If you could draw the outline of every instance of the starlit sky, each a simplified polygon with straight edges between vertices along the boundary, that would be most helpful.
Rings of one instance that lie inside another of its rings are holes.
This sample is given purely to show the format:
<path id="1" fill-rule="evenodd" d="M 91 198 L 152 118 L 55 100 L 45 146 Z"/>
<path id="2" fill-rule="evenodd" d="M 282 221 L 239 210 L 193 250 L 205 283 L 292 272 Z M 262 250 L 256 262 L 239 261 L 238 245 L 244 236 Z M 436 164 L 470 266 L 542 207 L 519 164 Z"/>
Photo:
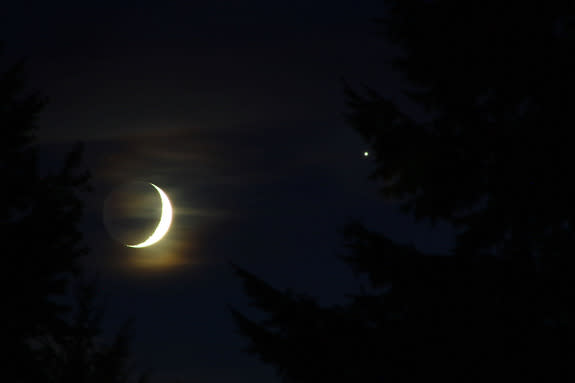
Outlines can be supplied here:
<path id="1" fill-rule="evenodd" d="M 335 256 L 344 250 L 337 230 L 352 216 L 398 240 L 412 243 L 423 250 L 442 251 L 450 247 L 452 231 L 441 225 L 436 232 L 401 215 L 394 204 L 382 202 L 368 178 L 373 157 L 358 135 L 344 122 L 345 104 L 341 78 L 355 85 L 367 84 L 390 96 L 397 96 L 402 82 L 386 62 L 395 51 L 375 36 L 371 18 L 383 15 L 380 1 L 142 1 L 136 2 L 103 0 L 96 2 L 42 1 L 12 2 L 0 11 L 0 39 L 6 43 L 4 60 L 28 57 L 29 86 L 48 96 L 50 101 L 40 118 L 38 134 L 44 169 L 52 169 L 76 140 L 86 143 L 85 165 L 91 172 L 94 191 L 86 196 L 86 213 L 82 227 L 91 252 L 84 261 L 90 271 L 100 276 L 102 299 L 106 304 L 105 328 L 114 328 L 130 317 L 134 317 L 134 355 L 136 368 L 152 368 L 159 383 L 180 378 L 182 382 L 279 382 L 273 368 L 242 352 L 248 341 L 237 334 L 226 305 L 255 316 L 227 262 L 232 261 L 274 285 L 317 296 L 324 305 L 344 301 L 343 294 L 358 291 L 359 281 Z M 159 220 L 159 195 L 148 183 L 159 185 L 171 199 L 174 215 L 169 233 L 154 246 L 138 249 L 124 247 L 122 239 L 148 237 Z M 130 220 L 116 219 L 125 213 Z"/>

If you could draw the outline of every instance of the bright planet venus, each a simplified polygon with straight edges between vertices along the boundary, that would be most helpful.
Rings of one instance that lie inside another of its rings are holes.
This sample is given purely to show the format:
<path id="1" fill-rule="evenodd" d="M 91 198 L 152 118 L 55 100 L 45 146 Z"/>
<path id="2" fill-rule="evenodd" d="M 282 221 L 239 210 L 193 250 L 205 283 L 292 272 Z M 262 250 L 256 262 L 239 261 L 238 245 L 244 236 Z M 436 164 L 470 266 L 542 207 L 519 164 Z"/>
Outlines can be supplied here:
<path id="1" fill-rule="evenodd" d="M 150 183 L 151 186 L 154 187 L 159 194 L 161 201 L 161 215 L 160 220 L 157 226 L 151 235 L 144 241 L 140 243 L 132 245 L 125 245 L 133 248 L 141 248 L 150 246 L 160 241 L 166 234 L 169 230 L 172 220 L 173 211 L 170 200 L 164 191 L 160 188 L 154 184 Z"/>

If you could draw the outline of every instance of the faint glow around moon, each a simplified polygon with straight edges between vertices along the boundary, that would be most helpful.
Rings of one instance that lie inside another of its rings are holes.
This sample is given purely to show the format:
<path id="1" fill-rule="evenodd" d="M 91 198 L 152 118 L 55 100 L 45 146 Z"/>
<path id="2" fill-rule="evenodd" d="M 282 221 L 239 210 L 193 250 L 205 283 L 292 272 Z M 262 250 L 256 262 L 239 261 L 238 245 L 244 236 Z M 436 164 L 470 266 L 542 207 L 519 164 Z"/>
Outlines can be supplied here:
<path id="1" fill-rule="evenodd" d="M 162 239 L 168 231 L 170 227 L 172 220 L 173 210 L 169 199 L 167 195 L 158 187 L 154 184 L 150 183 L 158 192 L 160 196 L 162 205 L 162 211 L 160 221 L 158 225 L 155 230 L 150 237 L 143 242 L 135 245 L 127 245 L 128 247 L 137 248 L 141 248 L 150 246 L 156 243 Z"/>
<path id="2" fill-rule="evenodd" d="M 364 152 L 364 156 L 366 157 L 370 155 L 369 154 L 366 150 L 366 152 Z"/>

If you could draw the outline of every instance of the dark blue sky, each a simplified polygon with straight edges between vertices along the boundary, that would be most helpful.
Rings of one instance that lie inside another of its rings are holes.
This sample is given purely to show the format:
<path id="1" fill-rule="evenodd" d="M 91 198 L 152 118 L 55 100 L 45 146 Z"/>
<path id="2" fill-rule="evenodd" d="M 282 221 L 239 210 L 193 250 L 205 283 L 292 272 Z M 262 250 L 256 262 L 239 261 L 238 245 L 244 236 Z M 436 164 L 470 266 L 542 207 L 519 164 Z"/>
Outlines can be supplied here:
<path id="1" fill-rule="evenodd" d="M 376 187 L 367 180 L 371 165 L 360 137 L 344 123 L 345 104 L 340 79 L 343 75 L 352 84 L 366 83 L 393 97 L 399 97 L 400 80 L 386 62 L 394 51 L 374 36 L 370 18 L 384 15 L 380 1 L 203 2 L 200 6 L 187 1 L 157 2 L 14 2 L 0 15 L 0 39 L 5 40 L 7 57 L 29 56 L 30 86 L 40 90 L 51 99 L 41 118 L 39 134 L 45 168 L 51 168 L 73 142 L 80 140 L 86 143 L 86 166 L 92 171 L 94 191 L 88 197 L 84 228 L 91 251 L 85 263 L 101 277 L 102 297 L 107 303 L 106 325 L 111 328 L 131 316 L 136 318 L 134 352 L 137 367 L 153 367 L 160 383 L 179 377 L 185 382 L 277 382 L 273 369 L 241 351 L 247 342 L 236 333 L 225 305 L 231 304 L 251 314 L 239 285 L 225 261 L 233 261 L 280 288 L 289 288 L 316 296 L 325 304 L 344 302 L 343 293 L 357 291 L 359 282 L 335 256 L 343 250 L 337 229 L 350 217 L 361 218 L 398 241 L 411 242 L 421 249 L 434 252 L 447 250 L 452 242 L 450 229 L 442 225 L 436 232 L 401 215 L 392 203 L 385 203 L 377 196 Z M 175 216 L 172 228 L 162 243 L 145 250 L 128 249 L 114 239 L 102 222 L 104 203 L 111 192 L 129 181 L 151 181 L 164 189 L 173 201 Z"/>

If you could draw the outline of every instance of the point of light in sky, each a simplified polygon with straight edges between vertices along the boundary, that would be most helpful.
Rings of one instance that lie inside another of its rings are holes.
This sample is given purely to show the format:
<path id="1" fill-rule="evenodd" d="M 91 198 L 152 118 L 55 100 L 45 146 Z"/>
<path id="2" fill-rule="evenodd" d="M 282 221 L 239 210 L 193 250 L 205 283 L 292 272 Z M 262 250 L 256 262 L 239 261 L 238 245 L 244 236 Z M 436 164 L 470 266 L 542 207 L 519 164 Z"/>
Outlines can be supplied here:
<path id="1" fill-rule="evenodd" d="M 366 157 L 370 154 L 367 152 L 368 151 L 364 152 L 364 156 Z"/>

